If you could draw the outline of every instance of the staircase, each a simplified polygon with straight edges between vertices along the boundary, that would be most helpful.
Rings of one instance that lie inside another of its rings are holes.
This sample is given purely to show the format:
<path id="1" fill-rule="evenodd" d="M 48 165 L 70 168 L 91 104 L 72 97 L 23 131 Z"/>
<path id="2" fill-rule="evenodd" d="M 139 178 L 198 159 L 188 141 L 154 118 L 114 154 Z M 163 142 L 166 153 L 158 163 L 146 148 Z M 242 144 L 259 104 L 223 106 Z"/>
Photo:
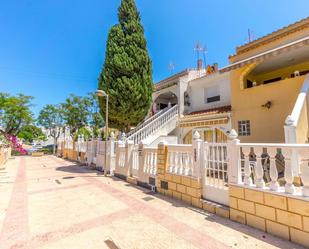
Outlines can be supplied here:
<path id="1" fill-rule="evenodd" d="M 135 145 L 141 142 L 141 141 L 149 145 L 159 137 L 162 136 L 166 136 L 172 131 L 176 128 L 177 124 L 178 110 L 178 104 L 172 107 L 168 107 L 160 111 L 153 116 L 147 119 L 127 134 L 127 140 L 133 141 Z"/>

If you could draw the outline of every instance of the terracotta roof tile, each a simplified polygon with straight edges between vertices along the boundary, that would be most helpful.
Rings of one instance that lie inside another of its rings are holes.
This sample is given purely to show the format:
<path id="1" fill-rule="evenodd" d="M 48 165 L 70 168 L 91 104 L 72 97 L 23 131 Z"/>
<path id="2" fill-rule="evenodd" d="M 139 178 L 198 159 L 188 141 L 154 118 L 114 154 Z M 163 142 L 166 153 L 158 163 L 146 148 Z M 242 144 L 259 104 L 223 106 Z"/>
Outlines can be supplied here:
<path id="1" fill-rule="evenodd" d="M 205 110 L 195 111 L 185 115 L 186 116 L 198 115 L 211 114 L 216 114 L 230 112 L 231 110 L 231 106 L 229 105 L 230 106 L 225 106 L 213 108 L 207 109 Z"/>

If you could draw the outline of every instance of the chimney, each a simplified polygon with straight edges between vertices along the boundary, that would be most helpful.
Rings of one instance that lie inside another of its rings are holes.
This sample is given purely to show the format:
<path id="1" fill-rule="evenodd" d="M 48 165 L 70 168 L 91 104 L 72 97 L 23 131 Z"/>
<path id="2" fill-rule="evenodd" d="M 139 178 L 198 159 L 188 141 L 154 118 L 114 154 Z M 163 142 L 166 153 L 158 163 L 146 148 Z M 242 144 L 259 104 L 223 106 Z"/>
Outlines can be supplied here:
<path id="1" fill-rule="evenodd" d="M 197 70 L 202 70 L 203 68 L 203 60 L 202 59 L 198 59 L 197 64 Z"/>

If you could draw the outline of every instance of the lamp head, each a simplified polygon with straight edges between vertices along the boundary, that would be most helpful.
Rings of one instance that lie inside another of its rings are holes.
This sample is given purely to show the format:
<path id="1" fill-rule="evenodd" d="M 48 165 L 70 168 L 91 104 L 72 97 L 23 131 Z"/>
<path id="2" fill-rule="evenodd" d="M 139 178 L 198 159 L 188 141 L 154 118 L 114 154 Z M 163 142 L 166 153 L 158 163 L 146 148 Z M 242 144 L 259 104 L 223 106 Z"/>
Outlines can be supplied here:
<path id="1" fill-rule="evenodd" d="M 100 97 L 106 97 L 107 95 L 107 93 L 105 91 L 101 90 L 97 90 L 96 93 L 97 96 Z"/>

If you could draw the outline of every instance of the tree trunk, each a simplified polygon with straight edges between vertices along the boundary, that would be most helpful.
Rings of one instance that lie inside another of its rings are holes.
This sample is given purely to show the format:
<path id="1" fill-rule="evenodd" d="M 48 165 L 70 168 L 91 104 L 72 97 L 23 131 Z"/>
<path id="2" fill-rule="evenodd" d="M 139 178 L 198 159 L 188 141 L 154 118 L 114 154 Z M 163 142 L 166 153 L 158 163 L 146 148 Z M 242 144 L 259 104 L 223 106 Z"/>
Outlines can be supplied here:
<path id="1" fill-rule="evenodd" d="M 53 151 L 53 155 L 57 154 L 56 153 L 56 148 L 57 140 L 58 139 L 54 138 Z"/>

